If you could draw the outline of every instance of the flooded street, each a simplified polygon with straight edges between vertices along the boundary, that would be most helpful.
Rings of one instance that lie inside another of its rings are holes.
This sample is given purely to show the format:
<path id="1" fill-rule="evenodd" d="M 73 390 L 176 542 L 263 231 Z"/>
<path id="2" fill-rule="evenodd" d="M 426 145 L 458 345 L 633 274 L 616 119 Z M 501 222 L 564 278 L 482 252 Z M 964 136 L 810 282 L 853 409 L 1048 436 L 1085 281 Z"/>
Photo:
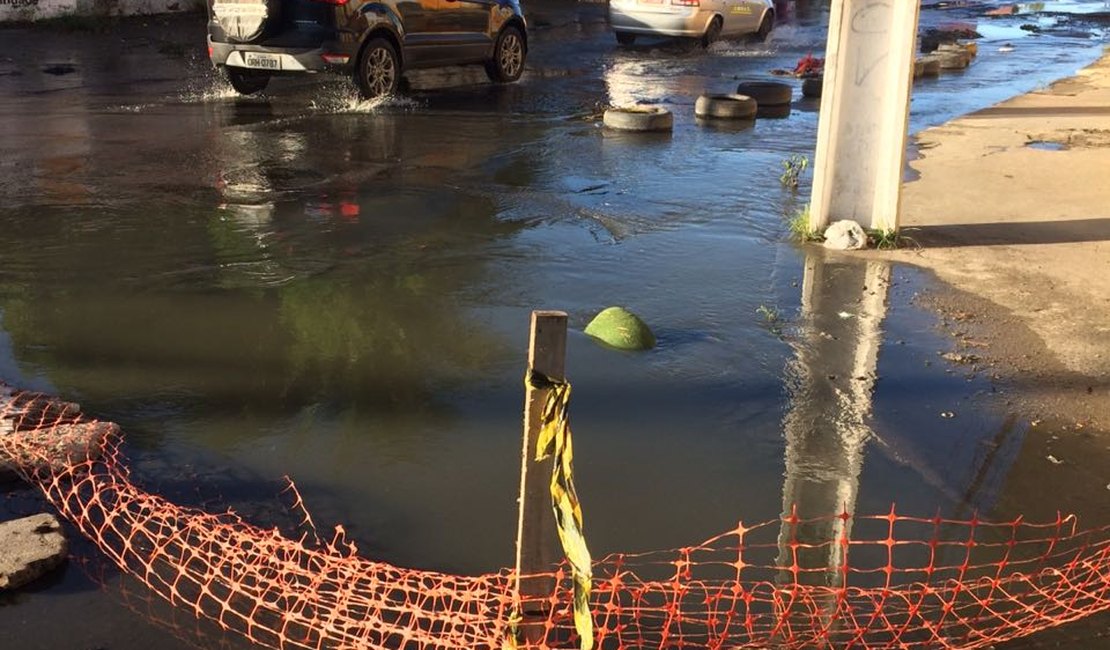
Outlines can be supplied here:
<path id="1" fill-rule="evenodd" d="M 262 98 L 237 98 L 204 59 L 204 21 L 194 16 L 106 35 L 15 29 L 0 30 L 0 382 L 52 392 L 123 428 L 136 482 L 177 502 L 236 511 L 263 526 L 289 524 L 279 495 L 291 476 L 322 530 L 341 522 L 364 555 L 399 565 L 470 574 L 512 565 L 528 312 L 545 307 L 570 313 L 567 373 L 574 386 L 575 468 L 593 554 L 675 548 L 747 522 L 773 520 L 792 504 L 816 516 L 847 503 L 860 513 L 898 512 L 1010 519 L 1024 512 L 1042 519 L 1078 507 L 1042 493 L 1040 502 L 1025 502 L 1021 486 L 1052 470 L 1040 446 L 1025 445 L 1032 425 L 994 393 L 989 368 L 973 370 L 938 356 L 953 347 L 932 314 L 912 300 L 933 281 L 917 269 L 830 256 L 789 243 L 786 220 L 808 202 L 809 176 L 796 191 L 781 186 L 782 161 L 793 154 L 813 155 L 819 106 L 799 95 L 789 116 L 735 128 L 696 123 L 692 105 L 701 92 L 731 92 L 739 79 L 761 78 L 823 48 L 827 16 L 821 9 L 795 10 L 765 44 L 723 42 L 705 50 L 662 40 L 618 49 L 599 6 L 535 10 L 528 71 L 515 86 L 490 87 L 480 69 L 419 72 L 403 98 L 361 103 L 345 80 L 279 79 Z M 37 591 L 0 600 L 1 647 L 23 649 L 245 647 L 237 640 L 146 622 L 146 604 L 84 542 L 63 576 Z M 981 23 L 980 57 L 968 70 L 917 83 L 909 122 L 913 132 L 1072 74 L 1101 54 L 1106 34 L 1081 21 L 1042 16 L 1043 34 L 1022 30 L 1025 16 Z M 580 331 L 597 310 L 624 304 L 653 327 L 660 345 L 641 355 L 604 349 Z M 603 106 L 655 102 L 675 111 L 671 135 L 617 134 L 599 128 Z M 28 490 L 6 485 L 4 514 L 36 507 Z M 923 13 L 922 26 L 968 17 L 955 11 Z M 1105 10 L 1104 2 L 1059 1 L 1062 11 Z M 1097 522 L 1110 524 L 1110 507 L 1085 504 Z"/>

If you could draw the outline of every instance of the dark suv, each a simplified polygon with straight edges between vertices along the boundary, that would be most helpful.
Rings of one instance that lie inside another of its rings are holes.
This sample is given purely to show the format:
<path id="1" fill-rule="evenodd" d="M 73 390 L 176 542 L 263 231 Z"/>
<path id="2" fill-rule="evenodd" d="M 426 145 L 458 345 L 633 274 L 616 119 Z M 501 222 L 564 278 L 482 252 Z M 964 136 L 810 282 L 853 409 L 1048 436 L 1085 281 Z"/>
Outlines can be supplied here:
<path id="1" fill-rule="evenodd" d="M 515 82 L 523 71 L 527 48 L 526 26 L 518 0 L 211 0 L 209 4 L 208 44 L 210 57 L 216 66 L 222 68 L 234 89 L 243 95 L 263 91 L 273 74 L 327 72 L 351 74 L 362 96 L 368 98 L 395 93 L 404 69 L 483 63 L 491 80 L 500 83 Z"/>

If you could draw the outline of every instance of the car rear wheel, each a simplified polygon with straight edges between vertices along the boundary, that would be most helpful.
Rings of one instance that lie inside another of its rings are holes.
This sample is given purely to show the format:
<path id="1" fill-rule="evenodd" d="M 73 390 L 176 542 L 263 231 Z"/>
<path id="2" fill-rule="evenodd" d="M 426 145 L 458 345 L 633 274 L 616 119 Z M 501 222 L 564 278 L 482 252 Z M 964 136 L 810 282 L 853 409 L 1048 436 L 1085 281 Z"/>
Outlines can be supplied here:
<path id="1" fill-rule="evenodd" d="M 773 24 L 774 20 L 771 12 L 767 11 L 764 15 L 759 27 L 753 38 L 758 42 L 765 42 L 768 38 L 773 28 Z"/>
<path id="2" fill-rule="evenodd" d="M 711 21 L 704 34 L 701 41 L 702 46 L 707 48 L 713 43 L 720 39 L 722 31 L 723 25 L 722 19 L 718 16 Z"/>
<path id="3" fill-rule="evenodd" d="M 495 47 L 493 59 L 486 63 L 486 72 L 491 81 L 498 83 L 509 83 L 517 81 L 521 76 L 524 69 L 526 53 L 523 36 L 519 28 L 513 25 L 509 25 L 504 28 L 500 34 Z"/>
<path id="4" fill-rule="evenodd" d="M 270 78 L 268 73 L 251 70 L 244 70 L 232 67 L 225 67 L 224 70 L 226 78 L 234 90 L 241 95 L 252 95 L 263 91 L 268 85 Z"/>
<path id="5" fill-rule="evenodd" d="M 634 44 L 636 39 L 636 34 L 627 32 L 618 31 L 614 33 L 618 44 L 625 46 L 630 46 Z"/>
<path id="6" fill-rule="evenodd" d="M 361 98 L 370 99 L 394 94 L 397 90 L 400 78 L 400 62 L 396 50 L 390 42 L 383 38 L 373 38 L 365 46 L 356 68 L 355 79 Z"/>

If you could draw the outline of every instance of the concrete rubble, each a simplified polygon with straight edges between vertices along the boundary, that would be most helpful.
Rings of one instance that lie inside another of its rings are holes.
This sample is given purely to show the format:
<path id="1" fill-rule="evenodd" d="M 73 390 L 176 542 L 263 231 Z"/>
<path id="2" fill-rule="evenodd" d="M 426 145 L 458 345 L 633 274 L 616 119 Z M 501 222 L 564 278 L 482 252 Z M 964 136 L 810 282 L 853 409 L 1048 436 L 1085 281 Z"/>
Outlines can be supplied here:
<path id="1" fill-rule="evenodd" d="M 66 558 L 68 547 L 58 519 L 53 515 L 44 513 L 7 522 L 0 523 L 0 591 L 17 589 L 34 581 L 61 565 Z"/>
<path id="2" fill-rule="evenodd" d="M 37 443 L 28 447 L 48 451 L 53 462 L 61 463 L 74 456 L 84 459 L 96 457 L 105 438 L 117 429 L 110 423 L 78 423 L 80 416 L 80 408 L 78 404 L 62 401 L 40 393 L 19 391 L 0 383 L 0 436 L 17 435 Z M 0 458 L 0 483 L 16 480 L 19 476 L 10 458 Z M 36 466 L 28 459 L 22 459 L 31 469 Z"/>
<path id="3" fill-rule="evenodd" d="M 80 422 L 80 407 L 76 404 L 62 401 L 41 393 L 21 391 L 0 383 L 0 436 L 17 436 L 33 442 L 27 448 L 45 451 L 49 460 L 0 457 L 0 483 L 19 479 L 18 465 L 33 472 L 49 463 L 64 464 L 69 457 L 78 456 L 83 459 L 96 457 L 106 436 L 113 432 L 115 425 L 108 423 Z M 44 513 L 0 523 L 0 591 L 17 589 L 34 581 L 61 565 L 66 558 L 68 546 L 58 519 L 52 514 Z"/>

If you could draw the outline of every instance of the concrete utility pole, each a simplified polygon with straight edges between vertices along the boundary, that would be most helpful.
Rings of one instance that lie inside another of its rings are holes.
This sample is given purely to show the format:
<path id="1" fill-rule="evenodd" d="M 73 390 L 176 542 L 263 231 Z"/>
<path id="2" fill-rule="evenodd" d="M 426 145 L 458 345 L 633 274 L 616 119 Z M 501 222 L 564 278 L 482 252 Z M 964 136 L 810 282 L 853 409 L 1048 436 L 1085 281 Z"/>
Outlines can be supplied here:
<path id="1" fill-rule="evenodd" d="M 897 229 L 910 93 L 912 83 L 919 0 L 832 0 L 810 211 L 810 228 L 821 232 L 832 221 L 851 219 L 866 227 L 888 231 Z"/>

